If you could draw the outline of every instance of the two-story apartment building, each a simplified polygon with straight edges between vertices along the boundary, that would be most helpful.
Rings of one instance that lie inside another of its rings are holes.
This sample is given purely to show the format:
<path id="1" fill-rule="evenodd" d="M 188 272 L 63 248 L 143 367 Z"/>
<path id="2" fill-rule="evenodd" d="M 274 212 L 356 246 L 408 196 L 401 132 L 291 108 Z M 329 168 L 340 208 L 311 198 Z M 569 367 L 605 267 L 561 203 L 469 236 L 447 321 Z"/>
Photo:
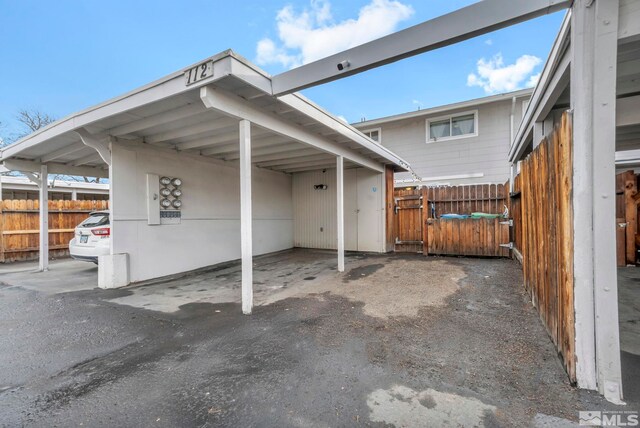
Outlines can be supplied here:
<path id="1" fill-rule="evenodd" d="M 353 125 L 378 142 L 411 162 L 413 169 L 421 180 L 417 182 L 409 172 L 395 174 L 396 186 L 419 185 L 449 185 L 480 183 L 504 183 L 510 178 L 510 166 L 508 159 L 510 145 L 531 95 L 533 89 L 526 89 L 497 95 L 360 122 Z"/>

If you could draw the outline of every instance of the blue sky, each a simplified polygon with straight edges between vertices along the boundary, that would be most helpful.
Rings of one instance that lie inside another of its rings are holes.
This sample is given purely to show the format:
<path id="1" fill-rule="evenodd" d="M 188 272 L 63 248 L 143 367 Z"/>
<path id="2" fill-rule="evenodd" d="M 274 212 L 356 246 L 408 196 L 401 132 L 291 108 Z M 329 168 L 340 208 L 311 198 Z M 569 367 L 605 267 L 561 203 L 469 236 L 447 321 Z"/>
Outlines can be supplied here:
<path id="1" fill-rule="evenodd" d="M 14 118 L 19 109 L 30 108 L 37 109 L 59 118 L 126 92 L 230 47 L 274 75 L 294 65 L 421 22 L 475 2 L 471 0 L 267 0 L 219 1 L 190 0 L 186 2 L 155 0 L 62 0 L 58 1 L 30 0 L 0 0 L 0 51 L 3 64 L 0 68 L 0 121 L 5 125 L 0 134 L 8 135 L 19 130 Z M 316 103 L 352 122 L 365 118 L 369 119 L 482 96 L 525 86 L 541 69 L 563 18 L 563 11 L 409 59 L 303 92 Z"/>

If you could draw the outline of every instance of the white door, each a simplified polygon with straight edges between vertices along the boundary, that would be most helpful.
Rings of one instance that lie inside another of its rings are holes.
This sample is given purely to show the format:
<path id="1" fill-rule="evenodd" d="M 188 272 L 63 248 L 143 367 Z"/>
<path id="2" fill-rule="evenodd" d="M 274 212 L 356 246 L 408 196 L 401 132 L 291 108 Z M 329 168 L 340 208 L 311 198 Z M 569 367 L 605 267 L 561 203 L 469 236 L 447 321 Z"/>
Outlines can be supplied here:
<path id="1" fill-rule="evenodd" d="M 360 167 L 357 171 L 357 233 L 357 247 L 358 251 L 368 251 L 377 252 L 382 251 L 382 174 Z"/>
<path id="2" fill-rule="evenodd" d="M 357 169 L 348 169 L 344 171 L 344 217 L 345 250 L 352 251 L 358 251 L 358 220 L 357 177 Z"/>

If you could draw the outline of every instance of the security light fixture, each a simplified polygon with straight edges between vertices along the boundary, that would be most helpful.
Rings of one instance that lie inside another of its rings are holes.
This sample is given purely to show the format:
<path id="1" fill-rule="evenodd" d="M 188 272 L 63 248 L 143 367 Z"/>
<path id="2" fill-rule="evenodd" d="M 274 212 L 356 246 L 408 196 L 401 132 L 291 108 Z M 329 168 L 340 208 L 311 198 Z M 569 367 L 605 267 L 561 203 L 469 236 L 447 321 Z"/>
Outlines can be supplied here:
<path id="1" fill-rule="evenodd" d="M 337 68 L 339 71 L 343 71 L 344 69 L 349 67 L 350 65 L 349 61 L 345 60 L 344 60 L 337 64 Z"/>

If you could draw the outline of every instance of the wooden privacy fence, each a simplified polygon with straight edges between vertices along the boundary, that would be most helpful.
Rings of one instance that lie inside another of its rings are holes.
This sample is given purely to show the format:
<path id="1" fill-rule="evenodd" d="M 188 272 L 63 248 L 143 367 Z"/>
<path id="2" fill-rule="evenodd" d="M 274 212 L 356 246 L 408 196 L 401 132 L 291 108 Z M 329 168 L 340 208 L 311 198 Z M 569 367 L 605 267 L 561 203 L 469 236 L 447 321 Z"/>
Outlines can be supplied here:
<path id="1" fill-rule="evenodd" d="M 509 225 L 504 223 L 504 219 L 440 219 L 443 214 L 456 214 L 469 215 L 475 212 L 481 212 L 493 214 L 502 214 L 508 202 L 508 186 L 501 184 L 486 184 L 482 185 L 469 185 L 394 189 L 394 216 L 395 252 L 420 252 L 427 254 L 484 256 L 509 256 L 508 249 L 499 246 L 509 242 Z"/>
<path id="2" fill-rule="evenodd" d="M 635 173 L 631 170 L 616 175 L 616 222 L 617 266 L 636 265 L 636 239 L 638 228 L 638 206 L 636 201 L 637 193 L 637 178 Z"/>
<path id="3" fill-rule="evenodd" d="M 519 179 L 515 181 L 514 204 L 511 205 L 520 221 L 515 223 L 517 248 L 521 254 L 525 286 L 546 328 L 562 357 L 571 380 L 575 382 L 575 358 L 574 345 L 575 339 L 573 288 L 573 229 L 572 188 L 572 139 L 571 116 L 565 112 L 560 123 L 550 137 L 544 139 L 522 163 Z"/>
<path id="4" fill-rule="evenodd" d="M 0 262 L 37 259 L 39 250 L 39 200 L 5 200 L 0 202 Z M 88 216 L 93 211 L 108 209 L 108 201 L 77 201 L 58 200 L 48 201 L 49 217 L 49 257 L 59 257 L 68 255 L 68 242 L 73 238 L 74 228 Z"/>
<path id="5" fill-rule="evenodd" d="M 509 243 L 509 223 L 503 218 L 490 218 L 446 219 L 427 219 L 427 248 L 428 254 L 476 256 L 509 257 L 509 249 L 499 245 Z"/>
<path id="6" fill-rule="evenodd" d="M 429 218 L 439 218 L 444 214 L 452 213 L 469 215 L 475 212 L 493 213 L 495 214 L 503 212 L 506 205 L 508 205 L 508 184 L 484 184 L 480 185 L 470 185 L 425 187 L 426 197 L 429 203 Z"/>

